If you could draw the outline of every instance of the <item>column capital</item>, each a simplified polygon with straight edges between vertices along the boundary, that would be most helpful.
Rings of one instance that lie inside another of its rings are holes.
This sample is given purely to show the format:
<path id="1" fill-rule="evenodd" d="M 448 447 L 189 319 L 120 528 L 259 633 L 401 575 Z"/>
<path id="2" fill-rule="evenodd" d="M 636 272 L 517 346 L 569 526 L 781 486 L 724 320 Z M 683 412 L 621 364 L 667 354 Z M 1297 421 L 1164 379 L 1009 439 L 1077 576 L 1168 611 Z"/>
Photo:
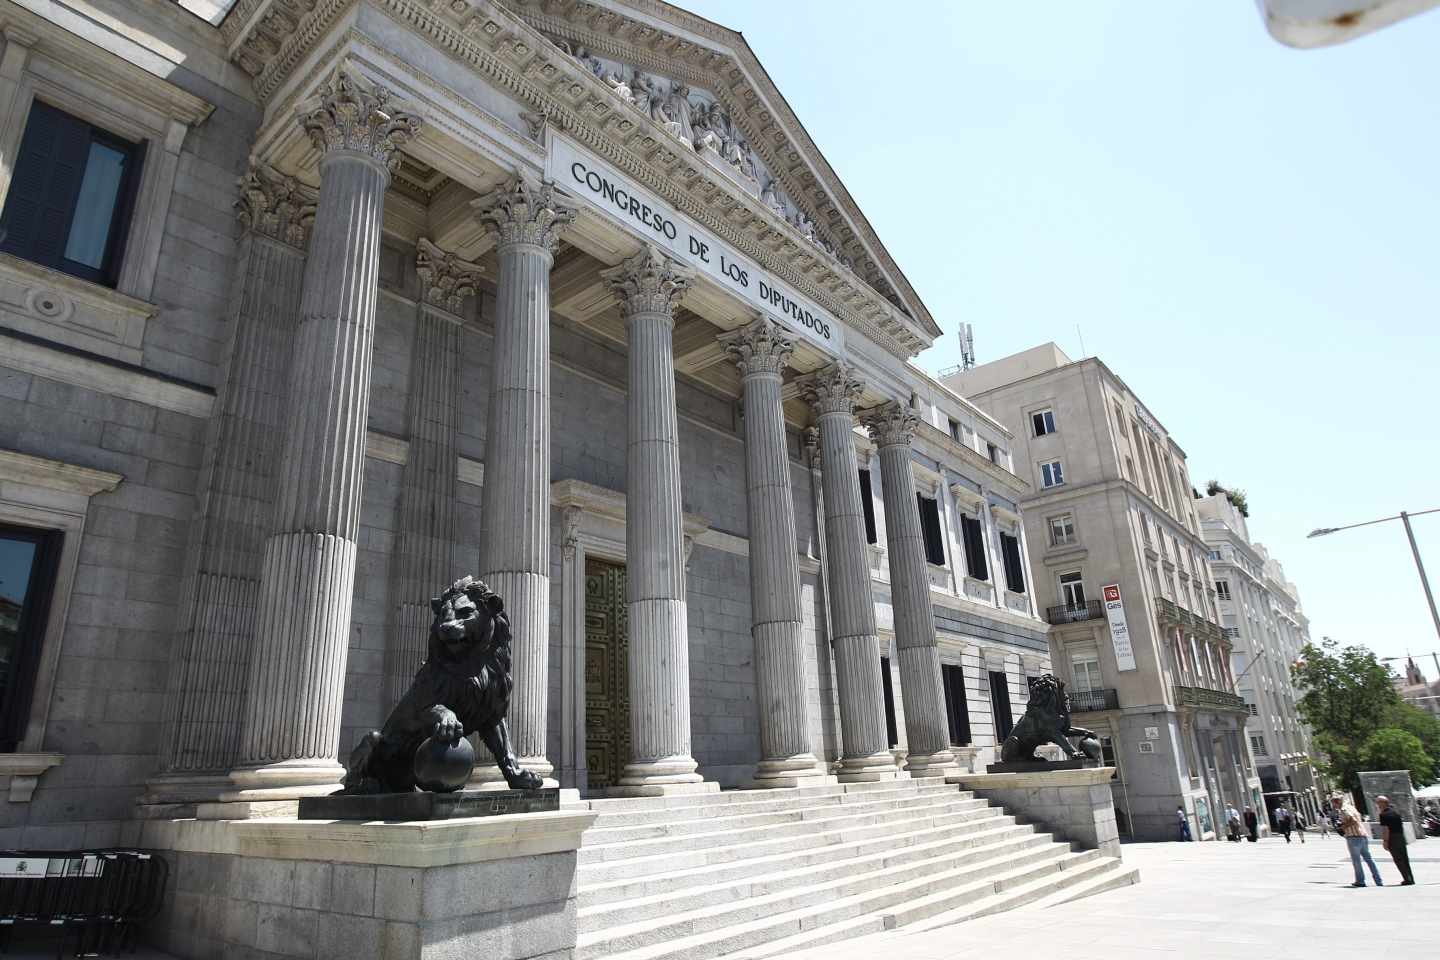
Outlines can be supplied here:
<path id="1" fill-rule="evenodd" d="M 488 229 L 497 233 L 500 248 L 520 244 L 542 247 L 552 255 L 564 227 L 574 222 L 576 208 L 564 200 L 551 181 L 536 182 L 523 175 L 517 175 L 503 186 L 482 197 L 471 202 L 471 208 Z"/>
<path id="2" fill-rule="evenodd" d="M 879 447 L 894 446 L 909 446 L 919 422 L 918 415 L 896 401 L 892 401 L 864 412 L 860 419 L 872 439 Z"/>
<path id="3" fill-rule="evenodd" d="M 424 237 L 417 241 L 416 271 L 422 282 L 422 298 L 424 302 L 454 314 L 460 314 L 465 298 L 474 295 L 478 278 L 483 275 L 483 270 L 477 265 L 461 259 L 456 255 L 441 249 Z"/>
<path id="4" fill-rule="evenodd" d="M 237 217 L 244 228 L 303 250 L 307 246 L 316 211 L 316 195 L 294 178 L 282 174 L 268 164 L 254 162 L 245 175 L 236 181 L 241 193 L 235 204 Z"/>
<path id="5" fill-rule="evenodd" d="M 797 382 L 801 395 L 811 406 L 817 417 L 831 413 L 853 415 L 855 403 L 864 389 L 864 383 L 853 375 L 853 366 L 843 361 L 837 361 L 802 378 Z"/>
<path id="6" fill-rule="evenodd" d="M 761 315 L 745 326 L 719 335 L 717 339 L 739 368 L 742 375 L 759 374 L 780 375 L 793 353 L 794 343 L 779 324 Z"/>
<path id="7" fill-rule="evenodd" d="M 619 300 L 622 317 L 628 318 L 637 314 L 659 314 L 669 317 L 673 316 L 673 308 L 693 277 L 693 271 L 666 256 L 656 247 L 647 245 L 636 255 L 622 262 L 619 266 L 601 271 L 600 276 Z"/>
<path id="8" fill-rule="evenodd" d="M 383 165 L 387 171 L 393 170 L 401 158 L 397 148 L 415 136 L 421 125 L 420 117 L 396 108 L 401 106 L 388 89 L 372 82 L 354 70 L 342 66 L 331 79 L 323 83 L 315 96 L 303 102 L 297 109 L 297 120 L 321 153 L 345 152 L 363 155 Z"/>

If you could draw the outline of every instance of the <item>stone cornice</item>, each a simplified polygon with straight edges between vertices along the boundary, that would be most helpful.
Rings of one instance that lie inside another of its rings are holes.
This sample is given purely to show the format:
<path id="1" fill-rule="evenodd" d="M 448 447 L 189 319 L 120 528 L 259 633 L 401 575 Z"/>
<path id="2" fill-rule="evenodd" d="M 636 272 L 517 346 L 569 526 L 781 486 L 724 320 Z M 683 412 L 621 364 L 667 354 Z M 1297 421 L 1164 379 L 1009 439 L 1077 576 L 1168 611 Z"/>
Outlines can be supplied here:
<path id="1" fill-rule="evenodd" d="M 125 479 L 121 474 L 94 469 L 8 450 L 0 449 L 0 480 L 86 496 L 113 490 Z"/>
<path id="2" fill-rule="evenodd" d="M 911 318 L 858 275 L 850 272 L 761 202 L 739 190 L 705 160 L 634 109 L 592 73 L 513 12 L 487 0 L 462 0 L 463 9 L 416 0 L 363 0 L 427 39 L 436 49 L 467 65 L 529 109 L 535 129 L 545 126 L 561 130 L 660 196 L 680 211 L 900 359 L 917 355 L 941 332 L 927 317 L 924 324 Z M 274 94 L 339 16 L 360 0 L 313 0 L 313 8 L 283 41 L 233 55 L 254 77 L 255 92 L 263 100 Z M 264 20 L 270 8 L 258 6 L 250 21 Z M 238 52 L 251 34 L 242 32 L 231 47 Z M 667 59 L 663 70 L 674 75 L 681 65 Z M 303 0 L 261 0 L 273 4 L 298 4 Z M 714 72 L 700 75 L 696 82 L 714 82 Z M 735 79 L 740 89 L 751 89 L 741 73 Z M 735 34 L 724 42 L 744 45 Z M 747 131 L 757 149 L 762 141 Z M 797 196 L 811 196 L 814 191 L 798 190 Z M 574 0 L 559 0 L 558 10 Z"/>

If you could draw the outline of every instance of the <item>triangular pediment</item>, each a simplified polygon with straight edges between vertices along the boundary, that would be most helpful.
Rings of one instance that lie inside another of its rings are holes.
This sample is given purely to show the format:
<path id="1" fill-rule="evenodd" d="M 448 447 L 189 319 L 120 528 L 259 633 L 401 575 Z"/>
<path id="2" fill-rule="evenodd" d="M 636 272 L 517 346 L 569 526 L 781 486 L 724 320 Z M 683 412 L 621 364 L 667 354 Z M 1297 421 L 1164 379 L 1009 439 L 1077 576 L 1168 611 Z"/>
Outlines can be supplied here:
<path id="1" fill-rule="evenodd" d="M 613 93 L 706 158 L 743 189 L 777 214 L 795 233 L 880 295 L 913 322 L 923 340 L 942 333 L 834 172 L 740 34 L 674 6 L 654 0 L 503 0 L 503 4 L 605 83 Z"/>

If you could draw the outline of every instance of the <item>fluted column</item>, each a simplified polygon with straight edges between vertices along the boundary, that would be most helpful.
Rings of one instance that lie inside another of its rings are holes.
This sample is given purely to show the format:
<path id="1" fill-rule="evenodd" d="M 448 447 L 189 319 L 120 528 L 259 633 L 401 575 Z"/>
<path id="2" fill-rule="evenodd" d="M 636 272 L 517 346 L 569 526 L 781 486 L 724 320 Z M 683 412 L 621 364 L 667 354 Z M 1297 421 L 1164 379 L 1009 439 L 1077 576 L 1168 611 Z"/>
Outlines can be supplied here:
<path id="1" fill-rule="evenodd" d="M 306 247 L 314 214 L 314 198 L 300 183 L 258 163 L 239 182 L 238 216 L 243 228 L 230 306 L 231 339 L 227 349 L 225 374 L 207 436 L 206 452 L 181 597 L 179 627 L 169 669 L 158 774 L 147 783 L 147 802 L 189 802 L 215 800 L 230 788 L 229 774 L 237 755 L 259 589 L 261 553 L 273 510 L 279 435 L 289 383 L 289 365 L 299 307 Z"/>
<path id="2" fill-rule="evenodd" d="M 648 795 L 716 789 L 715 783 L 703 784 L 691 753 L 688 638 L 681 483 L 672 336 L 674 305 L 688 284 L 691 273 L 649 246 L 618 267 L 600 274 L 618 298 L 628 333 L 626 562 L 629 630 L 629 675 L 632 757 L 621 775 L 618 792 Z"/>
<path id="3" fill-rule="evenodd" d="M 955 758 L 951 752 L 935 626 L 929 594 L 929 578 L 911 464 L 910 443 L 919 420 L 914 413 L 893 402 L 867 413 L 862 419 L 879 451 L 893 615 L 902 691 L 908 755 L 907 768 L 914 776 L 943 776 L 954 768 Z"/>
<path id="4" fill-rule="evenodd" d="M 847 363 L 837 362 L 801 380 L 802 395 L 810 402 L 818 423 L 823 467 L 822 486 L 825 508 L 825 547 L 828 573 L 829 609 L 840 705 L 843 749 L 839 778 L 843 783 L 895 778 L 897 771 L 888 744 L 871 580 L 867 558 L 857 459 L 853 442 L 854 404 L 863 388 Z"/>
<path id="5" fill-rule="evenodd" d="M 258 611 L 238 766 L 230 775 L 237 788 L 231 799 L 282 799 L 334 790 L 344 770 L 336 759 L 347 658 L 363 471 L 384 195 L 398 146 L 412 137 L 420 125 L 417 117 L 392 111 L 389 92 L 343 67 L 312 99 L 300 105 L 298 119 L 320 152 L 320 185 L 310 255 L 306 263 L 277 482 L 277 500 L 271 534 L 264 547 Z"/>
<path id="6" fill-rule="evenodd" d="M 549 183 L 537 184 L 518 176 L 505 186 L 471 204 L 478 217 L 497 235 L 499 268 L 482 499 L 481 576 L 503 600 L 514 630 L 512 672 L 514 687 L 508 713 L 512 742 L 519 763 L 554 787 L 553 766 L 546 755 L 550 585 L 550 276 L 556 246 L 563 228 L 574 220 L 574 213 Z"/>
<path id="7" fill-rule="evenodd" d="M 752 624 L 759 706 L 762 756 L 755 775 L 756 786 L 777 787 L 819 782 L 825 775 L 810 746 L 794 498 L 781 397 L 782 372 L 795 346 L 775 322 L 762 317 L 748 326 L 719 337 L 743 373 L 744 417 Z"/>

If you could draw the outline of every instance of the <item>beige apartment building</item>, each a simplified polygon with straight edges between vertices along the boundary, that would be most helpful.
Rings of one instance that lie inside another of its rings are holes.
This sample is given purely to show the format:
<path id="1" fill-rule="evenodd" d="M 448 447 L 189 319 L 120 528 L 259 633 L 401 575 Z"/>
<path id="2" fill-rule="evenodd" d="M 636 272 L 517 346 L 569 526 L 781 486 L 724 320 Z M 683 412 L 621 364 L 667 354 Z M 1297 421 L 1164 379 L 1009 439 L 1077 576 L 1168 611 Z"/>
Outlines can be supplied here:
<path id="1" fill-rule="evenodd" d="M 1236 693 L 1231 640 L 1222 629 L 1184 451 L 1118 375 L 1096 357 L 1073 362 L 1055 343 L 1049 343 L 942 379 L 1014 433 L 1013 470 L 1034 489 L 1022 505 L 1033 567 L 1033 594 L 1050 624 L 1052 660 L 1069 684 L 1075 723 L 1096 730 L 1118 772 L 1114 787 L 1117 813 L 1135 838 L 1168 839 L 1178 835 L 1178 810 L 1183 810 L 1197 839 L 1223 835 L 1226 807 L 1262 806 L 1261 787 L 1245 737 L 1246 702 Z"/>
<path id="2" fill-rule="evenodd" d="M 1309 637 L 1309 621 L 1301 609 L 1297 587 L 1286 578 L 1282 565 L 1259 543 L 1251 540 L 1245 515 L 1221 492 L 1195 502 L 1216 593 L 1222 628 L 1233 646 L 1231 669 L 1249 714 L 1245 730 L 1269 808 L 1281 803 L 1296 804 L 1312 822 L 1319 812 L 1324 789 L 1313 766 L 1311 735 L 1296 709 L 1297 694 L 1289 670 Z"/>

